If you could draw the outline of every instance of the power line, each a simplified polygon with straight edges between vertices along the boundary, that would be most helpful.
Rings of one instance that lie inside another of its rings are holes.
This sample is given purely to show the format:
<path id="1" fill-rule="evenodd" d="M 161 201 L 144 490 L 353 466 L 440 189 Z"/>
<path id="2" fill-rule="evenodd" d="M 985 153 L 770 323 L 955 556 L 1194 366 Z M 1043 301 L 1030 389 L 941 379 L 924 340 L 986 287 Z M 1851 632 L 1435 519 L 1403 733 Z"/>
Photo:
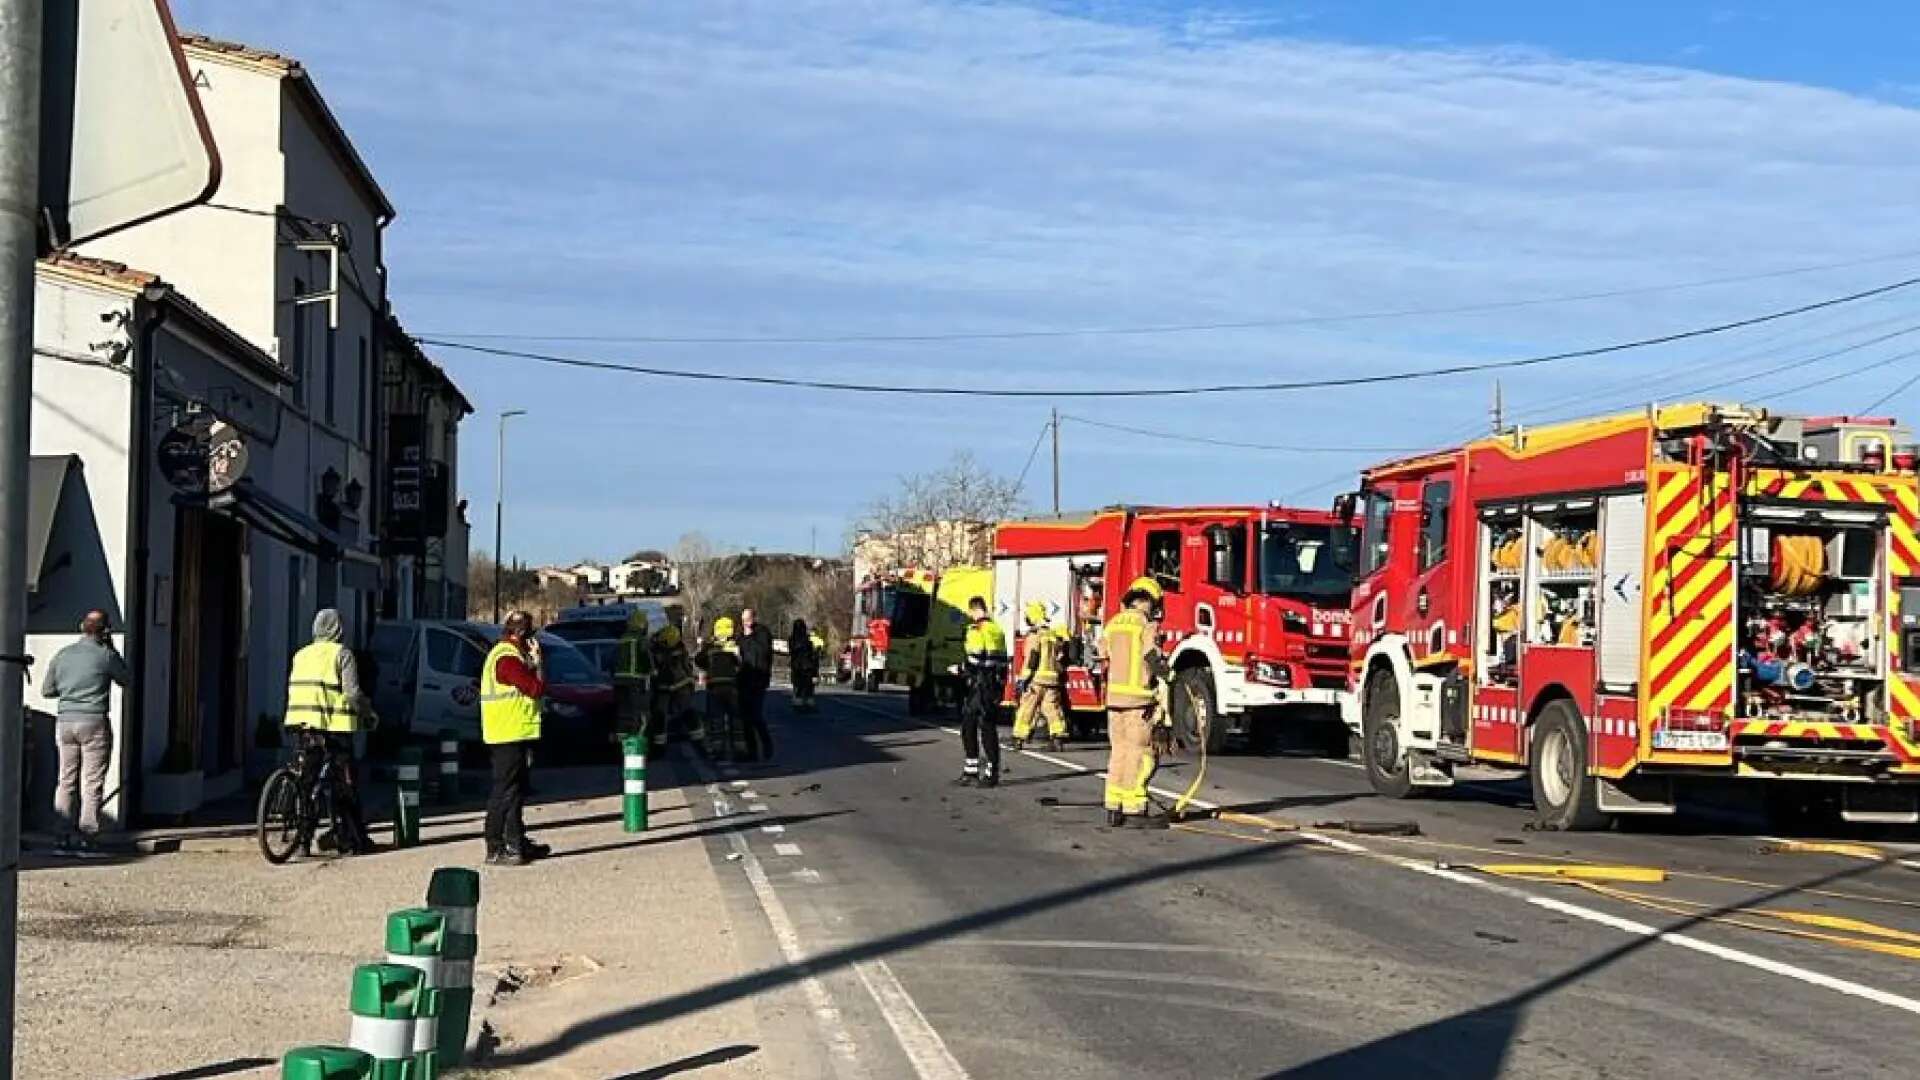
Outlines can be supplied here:
<path id="1" fill-rule="evenodd" d="M 1900 361 L 1920 356 L 1920 348 L 1901 353 L 1861 366 L 1775 392 L 1775 396 L 1785 397 L 1853 377 L 1866 372 L 1883 368 Z"/>
<path id="2" fill-rule="evenodd" d="M 857 333 L 810 336 L 697 336 L 544 334 L 517 332 L 478 332 L 426 331 L 427 336 L 478 341 L 492 340 L 585 343 L 703 345 L 913 343 L 1107 336 L 1146 336 L 1289 327 L 1477 313 L 1635 296 L 1753 282 L 1836 269 L 1849 268 L 1920 257 L 1920 250 L 1758 273 L 1604 291 L 1440 307 L 1399 309 L 1279 319 L 1107 327 L 1051 328 L 1000 331 L 968 330 L 903 334 Z"/>
<path id="3" fill-rule="evenodd" d="M 1868 414 L 1899 395 L 1920 381 L 1920 373 L 1916 373 L 1859 411 L 1861 415 Z"/>
<path id="4" fill-rule="evenodd" d="M 1052 426 L 1051 418 L 1042 428 L 1033 445 L 1028 458 L 1019 475 L 1015 485 L 1016 489 L 1024 489 L 1024 481 L 1036 458 L 1039 450 Z"/>
<path id="5" fill-rule="evenodd" d="M 1093 427 L 1153 438 L 1227 448 L 1290 453 L 1407 452 L 1424 448 L 1408 446 L 1326 446 L 1279 445 L 1218 439 L 1209 437 L 1142 428 L 1097 420 L 1070 414 L 1061 414 L 1061 419 Z"/>
<path id="6" fill-rule="evenodd" d="M 948 386 L 906 386 L 740 374 L 623 363 L 492 347 L 421 335 L 415 340 L 423 344 L 487 355 L 581 368 L 696 381 L 861 393 L 992 398 L 1135 398 L 1209 395 L 1244 392 L 1287 392 L 1296 390 L 1371 385 L 1532 366 L 1612 354 L 1713 335 L 1863 300 L 1920 284 L 1920 276 L 1857 292 L 1730 322 L 1606 345 L 1508 360 L 1457 364 L 1428 369 L 1322 379 L 1129 389 L 1049 388 L 1000 389 Z"/>

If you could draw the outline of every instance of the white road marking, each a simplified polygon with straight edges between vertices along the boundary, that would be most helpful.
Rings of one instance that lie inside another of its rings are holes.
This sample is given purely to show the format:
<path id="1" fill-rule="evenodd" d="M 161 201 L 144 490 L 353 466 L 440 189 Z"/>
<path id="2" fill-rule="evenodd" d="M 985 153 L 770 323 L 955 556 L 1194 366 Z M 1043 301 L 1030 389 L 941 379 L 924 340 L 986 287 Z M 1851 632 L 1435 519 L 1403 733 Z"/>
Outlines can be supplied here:
<path id="1" fill-rule="evenodd" d="M 755 803 L 746 805 L 746 810 L 750 813 L 767 813 L 768 807 L 762 803 Z"/>
<path id="2" fill-rule="evenodd" d="M 1248 950 L 1244 948 L 1148 941 L 1130 942 L 1061 939 L 1013 939 L 968 938 L 960 940 L 941 943 L 941 947 L 988 947 L 992 948 L 1127 951 L 1173 953 L 1248 955 Z"/>
<path id="3" fill-rule="evenodd" d="M 774 824 L 760 827 L 763 833 L 775 835 L 783 834 L 785 831 L 785 825 Z"/>
<path id="4" fill-rule="evenodd" d="M 1660 942 L 1909 1013 L 1920 1016 L 1920 999 L 1915 999 L 1739 949 L 1728 947 L 1554 898 L 1542 896 L 1427 863 L 1392 856 L 1358 844 L 1317 833 L 1303 831 L 1295 835 L 1345 852 L 1377 856 L 1385 862 L 1421 873 L 1492 892 L 1538 907 L 1636 936 L 1652 938 Z M 1083 765 L 1031 751 L 1018 753 L 1092 776 L 1095 770 Z M 846 704 L 896 720 L 901 718 L 851 703 Z M 1192 803 L 1211 810 L 1218 807 L 1195 798 Z M 1899 864 L 1920 869 L 1920 860 L 1906 860 Z M 954 734 L 957 730 L 915 721 Z M 1349 767 L 1362 767 L 1350 762 L 1331 762 Z M 1157 794 L 1172 795 L 1160 788 L 1149 788 Z"/>
<path id="5" fill-rule="evenodd" d="M 784 857 L 795 857 L 801 855 L 802 850 L 799 845 L 791 843 L 775 843 L 773 849 L 775 854 Z"/>
<path id="6" fill-rule="evenodd" d="M 750 787 L 750 781 L 739 780 L 732 782 L 730 786 L 737 790 L 743 790 Z M 737 770 L 730 770 L 729 775 L 737 775 Z"/>
<path id="7" fill-rule="evenodd" d="M 788 963 L 804 972 L 800 982 L 802 990 L 827 1042 L 830 1052 L 857 1075 L 866 1076 L 866 1070 L 859 1060 L 858 1047 L 831 996 L 809 966 L 797 932 L 782 901 L 768 879 L 764 869 L 739 831 L 728 833 L 728 840 L 767 919 L 781 953 Z M 716 805 L 725 805 L 725 799 L 716 799 Z"/>
<path id="8" fill-rule="evenodd" d="M 823 879 L 819 871 L 809 868 L 803 868 L 791 873 L 789 877 L 796 880 L 808 883 L 818 883 Z"/>
<path id="9" fill-rule="evenodd" d="M 757 792 L 750 790 L 744 790 L 740 792 L 740 798 L 750 801 L 762 798 Z"/>
<path id="10" fill-rule="evenodd" d="M 921 1080 L 967 1080 L 968 1074 L 953 1056 L 942 1039 L 884 961 L 878 959 L 854 964 L 855 971 L 888 1022 L 914 1070 Z"/>

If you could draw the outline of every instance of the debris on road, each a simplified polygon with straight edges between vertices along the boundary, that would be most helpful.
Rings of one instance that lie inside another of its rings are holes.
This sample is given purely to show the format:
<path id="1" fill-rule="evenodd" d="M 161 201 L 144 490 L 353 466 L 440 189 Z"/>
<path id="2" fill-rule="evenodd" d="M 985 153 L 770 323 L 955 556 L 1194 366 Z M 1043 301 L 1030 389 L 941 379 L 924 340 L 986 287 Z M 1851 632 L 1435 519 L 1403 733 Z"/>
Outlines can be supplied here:
<path id="1" fill-rule="evenodd" d="M 1520 943 L 1519 939 L 1505 935 L 1483 930 L 1474 930 L 1474 937 L 1499 944 L 1511 945 Z"/>
<path id="2" fill-rule="evenodd" d="M 1344 831 L 1356 835 L 1385 836 L 1418 836 L 1422 833 L 1418 822 L 1410 820 L 1369 821 L 1365 820 L 1342 820 L 1316 823 L 1315 829 Z"/>

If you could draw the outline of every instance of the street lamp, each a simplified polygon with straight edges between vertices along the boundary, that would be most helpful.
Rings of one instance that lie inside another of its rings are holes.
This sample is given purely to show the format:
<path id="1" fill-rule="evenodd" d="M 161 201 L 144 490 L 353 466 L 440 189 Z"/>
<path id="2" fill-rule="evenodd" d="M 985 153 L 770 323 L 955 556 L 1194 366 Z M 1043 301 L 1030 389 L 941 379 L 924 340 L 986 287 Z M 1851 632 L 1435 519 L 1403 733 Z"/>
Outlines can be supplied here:
<path id="1" fill-rule="evenodd" d="M 502 565 L 505 556 L 502 549 L 504 488 L 504 444 L 507 419 L 513 417 L 526 415 L 527 410 L 521 409 L 500 411 L 498 419 L 496 474 L 496 508 L 493 585 L 493 622 L 498 623 L 502 622 Z"/>

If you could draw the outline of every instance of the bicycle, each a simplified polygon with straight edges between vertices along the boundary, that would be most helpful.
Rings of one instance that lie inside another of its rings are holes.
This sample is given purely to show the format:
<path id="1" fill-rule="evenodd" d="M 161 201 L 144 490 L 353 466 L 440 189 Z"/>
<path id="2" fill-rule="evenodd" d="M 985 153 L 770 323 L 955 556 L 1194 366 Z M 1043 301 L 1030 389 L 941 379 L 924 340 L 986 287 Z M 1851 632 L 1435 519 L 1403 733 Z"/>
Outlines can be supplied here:
<path id="1" fill-rule="evenodd" d="M 292 762 L 272 772 L 263 786 L 257 809 L 256 834 L 263 855 L 270 864 L 283 864 L 295 854 L 310 855 L 314 838 L 323 821 L 330 826 L 337 845 L 348 843 L 352 834 L 339 809 L 356 799 L 347 779 L 337 770 L 335 758 L 323 733 L 300 729 L 298 753 Z"/>

